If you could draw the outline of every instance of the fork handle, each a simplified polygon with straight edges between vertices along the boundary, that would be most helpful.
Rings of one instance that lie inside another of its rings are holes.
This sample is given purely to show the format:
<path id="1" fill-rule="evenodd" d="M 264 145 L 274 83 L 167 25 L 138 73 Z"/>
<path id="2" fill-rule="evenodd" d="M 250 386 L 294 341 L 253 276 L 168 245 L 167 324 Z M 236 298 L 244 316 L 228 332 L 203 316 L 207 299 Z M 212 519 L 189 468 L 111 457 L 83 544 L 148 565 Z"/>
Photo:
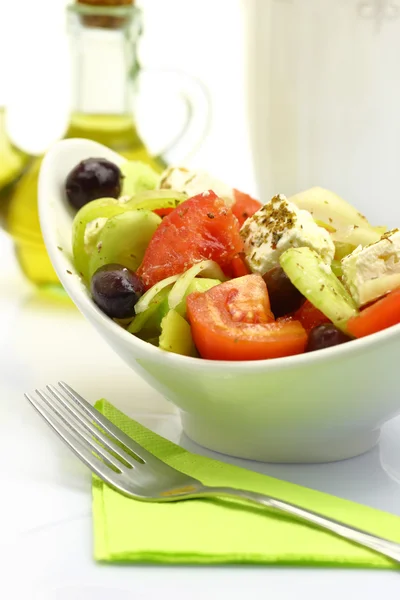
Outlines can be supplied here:
<path id="1" fill-rule="evenodd" d="M 220 496 L 246 500 L 251 503 L 275 509 L 307 522 L 315 524 L 321 528 L 332 532 L 341 537 L 352 541 L 360 545 L 371 549 L 400 563 L 400 544 L 374 535 L 365 531 L 358 529 L 341 522 L 284 501 L 258 493 L 226 487 L 209 487 L 203 486 L 194 496 L 198 497 L 213 496 Z"/>

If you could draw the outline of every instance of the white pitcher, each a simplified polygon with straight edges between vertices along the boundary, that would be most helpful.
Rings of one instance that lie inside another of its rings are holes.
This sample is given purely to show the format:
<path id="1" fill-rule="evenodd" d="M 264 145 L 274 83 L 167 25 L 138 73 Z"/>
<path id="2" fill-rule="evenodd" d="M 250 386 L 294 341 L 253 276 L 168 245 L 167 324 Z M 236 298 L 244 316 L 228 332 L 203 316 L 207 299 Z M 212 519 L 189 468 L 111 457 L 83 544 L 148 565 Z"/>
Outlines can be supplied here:
<path id="1" fill-rule="evenodd" d="M 400 0 L 243 0 L 243 7 L 246 14 L 249 121 L 256 178 L 261 198 L 264 202 L 277 192 L 289 195 L 316 185 L 329 188 L 355 205 L 377 224 L 400 226 Z"/>

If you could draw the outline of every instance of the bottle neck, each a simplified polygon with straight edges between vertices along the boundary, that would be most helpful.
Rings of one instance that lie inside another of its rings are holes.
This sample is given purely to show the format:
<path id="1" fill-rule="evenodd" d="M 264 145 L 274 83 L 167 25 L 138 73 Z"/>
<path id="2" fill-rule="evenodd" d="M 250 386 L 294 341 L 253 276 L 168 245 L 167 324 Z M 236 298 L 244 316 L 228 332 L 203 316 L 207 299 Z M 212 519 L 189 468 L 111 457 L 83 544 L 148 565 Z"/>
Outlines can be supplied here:
<path id="1" fill-rule="evenodd" d="M 133 79 L 131 74 L 136 62 L 136 46 L 138 27 L 134 27 L 135 23 L 136 9 L 129 8 L 130 13 L 123 19 L 107 18 L 103 16 L 86 16 L 76 10 L 71 12 L 70 31 L 72 89 L 71 108 L 73 114 L 127 116 L 131 115 L 133 102 Z"/>

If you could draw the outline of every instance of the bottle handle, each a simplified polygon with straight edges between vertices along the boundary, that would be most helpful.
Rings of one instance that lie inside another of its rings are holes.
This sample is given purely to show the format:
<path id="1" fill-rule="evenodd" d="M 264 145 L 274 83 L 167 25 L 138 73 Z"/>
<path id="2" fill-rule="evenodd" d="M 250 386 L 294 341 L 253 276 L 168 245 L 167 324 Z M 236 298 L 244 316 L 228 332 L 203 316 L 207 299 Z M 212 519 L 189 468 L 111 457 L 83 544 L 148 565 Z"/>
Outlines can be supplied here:
<path id="1" fill-rule="evenodd" d="M 156 154 L 165 164 L 183 164 L 188 162 L 198 151 L 209 133 L 211 125 L 212 111 L 211 97 L 208 87 L 199 78 L 177 69 L 161 68 L 149 68 L 141 67 L 139 75 L 158 75 L 162 74 L 168 76 L 168 87 L 176 88 L 176 94 L 183 102 L 185 113 L 184 119 L 179 131 L 165 147 Z M 171 83 L 175 79 L 175 83 Z"/>

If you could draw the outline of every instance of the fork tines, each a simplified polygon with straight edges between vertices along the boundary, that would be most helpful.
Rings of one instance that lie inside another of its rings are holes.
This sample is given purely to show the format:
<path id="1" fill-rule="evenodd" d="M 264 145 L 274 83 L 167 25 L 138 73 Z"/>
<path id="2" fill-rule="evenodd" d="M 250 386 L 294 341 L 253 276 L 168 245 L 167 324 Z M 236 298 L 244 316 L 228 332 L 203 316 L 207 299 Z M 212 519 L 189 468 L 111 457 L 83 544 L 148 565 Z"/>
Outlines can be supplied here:
<path id="1" fill-rule="evenodd" d="M 148 460 L 152 455 L 126 435 L 66 383 L 60 381 L 57 388 L 51 385 L 46 386 L 45 390 L 35 389 L 35 395 L 25 394 L 27 399 L 53 429 L 81 460 L 101 478 L 115 487 L 116 483 L 116 477 L 131 470 Z"/>

